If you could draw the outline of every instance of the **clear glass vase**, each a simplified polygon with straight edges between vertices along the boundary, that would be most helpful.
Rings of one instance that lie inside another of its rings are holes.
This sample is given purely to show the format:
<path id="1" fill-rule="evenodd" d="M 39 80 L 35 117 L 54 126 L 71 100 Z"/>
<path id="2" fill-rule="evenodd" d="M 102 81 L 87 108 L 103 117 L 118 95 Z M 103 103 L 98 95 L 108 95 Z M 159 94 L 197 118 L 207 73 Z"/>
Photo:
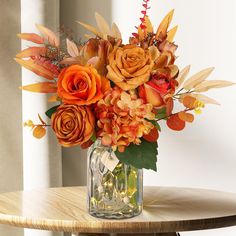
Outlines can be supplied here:
<path id="1" fill-rule="evenodd" d="M 102 161 L 102 157 L 105 152 L 109 152 L 109 158 L 113 158 L 112 149 L 108 147 L 102 145 L 99 139 L 88 149 L 88 173 L 87 177 L 88 195 L 88 210 L 91 215 L 101 218 L 118 219 L 128 218 L 133 217 L 140 214 L 142 210 L 143 198 L 143 171 L 132 166 L 124 164 L 120 162 L 117 164 L 113 171 L 111 171 L 104 165 Z"/>

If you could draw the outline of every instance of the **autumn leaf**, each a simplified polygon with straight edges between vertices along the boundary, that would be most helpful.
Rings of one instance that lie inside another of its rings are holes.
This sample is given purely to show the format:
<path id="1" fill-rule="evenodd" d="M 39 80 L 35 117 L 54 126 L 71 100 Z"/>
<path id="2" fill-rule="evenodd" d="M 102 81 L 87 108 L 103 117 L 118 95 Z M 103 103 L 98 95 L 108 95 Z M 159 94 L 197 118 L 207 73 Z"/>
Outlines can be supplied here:
<path id="1" fill-rule="evenodd" d="M 143 137 L 146 141 L 151 142 L 156 142 L 159 137 L 159 135 L 158 131 L 156 127 L 154 127 L 147 135 L 143 135 Z"/>
<path id="2" fill-rule="evenodd" d="M 37 29 L 41 32 L 44 37 L 44 39 L 46 39 L 50 45 L 52 45 L 56 47 L 58 47 L 60 43 L 59 40 L 59 39 L 54 32 L 42 25 L 38 24 L 36 24 Z"/>
<path id="3" fill-rule="evenodd" d="M 211 89 L 217 88 L 221 88 L 231 86 L 235 84 L 236 83 L 229 82 L 231 81 L 219 80 L 212 80 L 210 81 L 205 81 L 203 82 L 197 86 L 196 86 L 194 91 L 199 92 L 205 92 Z"/>
<path id="4" fill-rule="evenodd" d="M 194 94 L 196 93 L 189 95 L 204 103 L 205 104 L 211 104 L 220 105 L 220 103 L 213 99 L 205 95 L 201 94 Z"/>
<path id="5" fill-rule="evenodd" d="M 115 23 L 113 23 L 110 31 L 110 35 L 115 38 L 120 39 L 122 38 L 121 33 L 118 27 Z"/>
<path id="6" fill-rule="evenodd" d="M 89 31 L 101 38 L 104 36 L 94 27 L 88 24 L 82 23 L 84 22 L 77 21 L 77 23 L 79 23 L 81 25 Z"/>
<path id="7" fill-rule="evenodd" d="M 17 34 L 17 36 L 21 39 L 25 40 L 30 41 L 37 44 L 42 44 L 44 43 L 44 39 L 40 36 L 38 34 L 32 33 L 20 33 L 22 34 Z"/>
<path id="8" fill-rule="evenodd" d="M 31 85 L 22 86 L 21 89 L 24 90 L 32 92 L 41 93 L 56 93 L 57 91 L 57 87 L 56 83 L 52 82 L 39 82 L 41 83 L 29 84 Z"/>
<path id="9" fill-rule="evenodd" d="M 179 72 L 179 74 L 176 80 L 177 80 L 178 84 L 177 88 L 176 89 L 180 87 L 183 83 L 189 73 L 191 66 L 189 65 L 187 66 Z"/>
<path id="10" fill-rule="evenodd" d="M 29 70 L 30 70 L 36 74 L 45 78 L 49 80 L 53 80 L 54 78 L 54 74 L 49 70 L 40 65 L 36 64 L 33 60 L 29 59 L 31 60 L 23 60 L 18 58 L 14 58 L 16 59 L 14 60 L 22 66 Z"/>
<path id="11" fill-rule="evenodd" d="M 173 130 L 178 131 L 180 131 L 184 129 L 185 127 L 185 121 L 184 121 L 179 118 L 178 114 L 173 114 L 175 115 L 170 116 L 166 122 L 168 127 Z"/>
<path id="12" fill-rule="evenodd" d="M 184 86 L 183 84 L 184 89 L 189 90 L 193 89 L 195 87 L 200 84 L 204 81 L 205 81 L 207 77 L 211 74 L 214 69 L 213 67 L 209 68 L 208 68 L 201 71 L 191 77 L 187 80 L 185 81 Z"/>
<path id="13" fill-rule="evenodd" d="M 186 111 L 182 111 L 178 113 L 179 118 L 184 121 L 191 123 L 194 121 L 194 115 L 193 115 L 190 113 L 184 112 Z"/>
<path id="14" fill-rule="evenodd" d="M 77 45 L 72 41 L 68 39 L 66 39 L 67 49 L 68 54 L 72 57 L 76 57 L 79 56 L 79 51 Z"/>
<path id="15" fill-rule="evenodd" d="M 61 98 L 57 96 L 59 95 L 55 94 L 53 95 L 48 98 L 48 102 L 56 102 L 61 101 Z"/>
<path id="16" fill-rule="evenodd" d="M 195 107 L 196 98 L 195 98 L 190 95 L 190 96 L 187 95 L 184 97 L 182 102 L 185 107 L 190 109 L 194 109 Z"/>
<path id="17" fill-rule="evenodd" d="M 36 126 L 33 131 L 33 135 L 35 138 L 40 139 L 46 135 L 46 129 L 44 127 L 40 126 Z"/>
<path id="18" fill-rule="evenodd" d="M 160 37 L 165 37 L 167 33 L 167 31 L 172 20 L 174 12 L 174 9 L 170 11 L 164 18 L 160 24 L 156 33 L 156 39 L 158 39 Z"/>
<path id="19" fill-rule="evenodd" d="M 66 58 L 61 61 L 60 60 L 60 64 L 71 65 L 75 64 L 79 64 L 83 65 L 85 64 L 84 59 L 83 57 L 79 56 L 75 57 L 70 57 Z"/>
<path id="20" fill-rule="evenodd" d="M 17 58 L 26 58 L 34 56 L 41 56 L 46 54 L 47 49 L 44 47 L 32 47 L 25 49 L 21 51 L 21 52 L 16 55 Z"/>
<path id="21" fill-rule="evenodd" d="M 174 41 L 174 38 L 178 29 L 178 28 L 177 24 L 176 26 L 172 28 L 172 29 L 168 31 L 167 36 L 167 41 L 172 42 Z"/>
<path id="22" fill-rule="evenodd" d="M 160 55 L 161 54 L 157 48 L 157 47 L 153 45 L 148 48 L 148 49 L 150 53 L 151 57 L 153 61 L 157 61 L 156 60 Z"/>
<path id="23" fill-rule="evenodd" d="M 144 33 L 141 27 L 139 25 L 138 29 L 139 41 L 140 41 L 144 40 L 145 36 L 144 37 Z"/>
<path id="24" fill-rule="evenodd" d="M 174 103 L 172 98 L 170 96 L 167 100 L 166 98 L 166 114 L 167 116 L 171 115 L 174 107 Z"/>
<path id="25" fill-rule="evenodd" d="M 98 13 L 96 11 L 95 16 L 96 22 L 99 30 L 103 36 L 103 38 L 106 38 L 110 31 L 109 26 L 105 19 Z"/>
<path id="26" fill-rule="evenodd" d="M 144 19 L 144 23 L 143 23 L 146 27 L 147 34 L 148 33 L 153 33 L 153 27 L 151 22 L 148 16 L 145 16 Z"/>

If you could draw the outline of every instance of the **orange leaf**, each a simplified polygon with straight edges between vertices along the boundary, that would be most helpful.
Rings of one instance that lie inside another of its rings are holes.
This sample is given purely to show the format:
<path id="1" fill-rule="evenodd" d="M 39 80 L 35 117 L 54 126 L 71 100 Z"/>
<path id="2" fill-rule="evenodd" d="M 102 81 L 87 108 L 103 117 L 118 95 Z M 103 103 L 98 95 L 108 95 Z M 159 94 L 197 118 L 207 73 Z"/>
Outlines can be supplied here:
<path id="1" fill-rule="evenodd" d="M 44 93 L 56 93 L 57 91 L 57 87 L 56 83 L 52 82 L 39 82 L 41 83 L 37 83 L 24 86 L 21 87 L 22 90 L 26 90 L 31 92 Z"/>
<path id="2" fill-rule="evenodd" d="M 38 44 L 42 44 L 44 43 L 44 39 L 40 36 L 38 34 L 32 33 L 20 33 L 22 34 L 17 34 L 18 37 L 24 40 L 30 41 Z"/>
<path id="3" fill-rule="evenodd" d="M 176 131 L 180 131 L 184 129 L 185 127 L 185 121 L 181 120 L 178 115 L 179 114 L 175 114 L 171 116 L 167 121 L 167 126 L 171 129 Z"/>
<path id="4" fill-rule="evenodd" d="M 174 40 L 174 38 L 176 34 L 178 28 L 177 24 L 176 26 L 172 28 L 172 29 L 168 31 L 167 35 L 167 39 L 169 42 L 173 42 Z"/>
<path id="5" fill-rule="evenodd" d="M 46 54 L 46 50 L 48 50 L 44 47 L 32 47 L 28 48 L 24 50 L 23 50 L 15 56 L 18 58 L 26 58 L 34 56 L 41 56 Z"/>
<path id="6" fill-rule="evenodd" d="M 161 37 L 165 37 L 167 33 L 167 31 L 172 20 L 174 12 L 174 9 L 170 11 L 164 18 L 160 24 L 157 31 L 156 36 L 157 40 L 161 35 Z"/>
<path id="7" fill-rule="evenodd" d="M 57 94 L 55 94 L 53 95 L 48 98 L 48 102 L 55 102 L 60 101 L 60 99 Z"/>
<path id="8" fill-rule="evenodd" d="M 159 135 L 158 131 L 156 127 L 154 127 L 147 135 L 143 135 L 143 137 L 146 141 L 151 142 L 156 142 L 159 137 Z"/>
<path id="9" fill-rule="evenodd" d="M 54 32 L 47 28 L 42 25 L 36 24 L 36 26 L 41 33 L 42 33 L 44 37 L 48 42 L 50 44 L 57 47 L 59 46 L 59 39 Z"/>
<path id="10" fill-rule="evenodd" d="M 53 80 L 54 78 L 54 77 L 53 73 L 49 70 L 46 69 L 42 66 L 35 63 L 34 62 L 33 60 L 23 60 L 18 58 L 14 58 L 16 59 L 14 60 L 22 66 L 29 70 L 30 70 L 36 74 L 50 80 Z"/>
<path id="11" fill-rule="evenodd" d="M 195 98 L 191 96 L 185 96 L 183 99 L 183 105 L 187 108 L 191 109 L 195 108 L 195 104 L 196 98 Z"/>
<path id="12" fill-rule="evenodd" d="M 40 126 L 36 126 L 33 131 L 33 136 L 38 139 L 40 139 L 45 136 L 46 132 L 46 129 L 44 127 Z"/>
<path id="13" fill-rule="evenodd" d="M 182 111 L 178 113 L 179 118 L 184 121 L 191 123 L 194 121 L 194 115 L 191 114 L 184 111 Z"/>

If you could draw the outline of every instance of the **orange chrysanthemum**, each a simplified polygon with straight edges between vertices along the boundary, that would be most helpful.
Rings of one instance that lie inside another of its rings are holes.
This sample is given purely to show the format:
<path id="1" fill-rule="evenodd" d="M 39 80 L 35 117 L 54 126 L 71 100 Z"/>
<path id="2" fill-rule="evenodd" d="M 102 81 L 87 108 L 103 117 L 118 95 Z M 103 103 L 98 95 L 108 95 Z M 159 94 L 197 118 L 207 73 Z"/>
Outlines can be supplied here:
<path id="1" fill-rule="evenodd" d="M 126 92 L 115 86 L 113 89 L 106 92 L 104 98 L 98 102 L 95 110 L 98 120 L 97 124 L 98 128 L 98 136 L 102 137 L 102 143 L 105 145 L 111 145 L 114 150 L 124 151 L 127 146 L 131 143 L 137 144 L 137 145 L 141 143 L 140 137 L 147 134 L 152 130 L 154 126 L 147 120 L 152 120 L 156 117 L 152 111 L 153 107 L 151 104 L 145 104 L 143 100 L 138 98 L 135 92 Z"/>

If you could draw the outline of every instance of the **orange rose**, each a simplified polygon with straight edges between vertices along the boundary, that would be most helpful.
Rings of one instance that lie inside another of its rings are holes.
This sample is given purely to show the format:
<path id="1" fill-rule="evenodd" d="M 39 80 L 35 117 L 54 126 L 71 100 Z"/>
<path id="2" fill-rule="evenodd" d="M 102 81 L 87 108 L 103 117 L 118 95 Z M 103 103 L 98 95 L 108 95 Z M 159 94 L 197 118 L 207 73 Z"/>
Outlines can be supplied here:
<path id="1" fill-rule="evenodd" d="M 102 77 L 98 74 L 97 70 L 90 66 L 71 65 L 70 67 L 63 69 L 59 76 L 58 81 L 58 95 L 64 103 L 68 104 L 87 105 L 94 103 L 101 99 L 103 97 L 103 93 L 110 88 L 110 83 L 106 78 Z"/>
<path id="2" fill-rule="evenodd" d="M 150 81 L 139 87 L 139 96 L 144 99 L 144 101 L 153 105 L 153 107 L 158 108 L 162 108 L 160 107 L 166 106 L 166 101 L 167 103 L 166 96 L 168 95 L 172 95 L 174 94 L 177 83 L 175 79 L 171 78 L 171 74 L 165 73 L 155 72 L 151 77 Z"/>
<path id="3" fill-rule="evenodd" d="M 62 146 L 67 147 L 78 145 L 81 145 L 89 141 L 94 132 L 95 122 L 94 116 L 89 107 L 85 106 L 69 105 L 63 104 L 58 107 L 56 112 L 52 116 L 52 127 L 57 137 L 59 142 Z"/>
<path id="4" fill-rule="evenodd" d="M 151 70 L 154 64 L 152 59 L 149 50 L 145 50 L 135 45 L 127 45 L 123 47 L 115 47 L 111 54 L 109 56 L 109 65 L 107 66 L 108 72 L 107 77 L 115 83 L 119 87 L 126 91 L 132 89 L 134 89 L 143 84 L 149 80 Z"/>

